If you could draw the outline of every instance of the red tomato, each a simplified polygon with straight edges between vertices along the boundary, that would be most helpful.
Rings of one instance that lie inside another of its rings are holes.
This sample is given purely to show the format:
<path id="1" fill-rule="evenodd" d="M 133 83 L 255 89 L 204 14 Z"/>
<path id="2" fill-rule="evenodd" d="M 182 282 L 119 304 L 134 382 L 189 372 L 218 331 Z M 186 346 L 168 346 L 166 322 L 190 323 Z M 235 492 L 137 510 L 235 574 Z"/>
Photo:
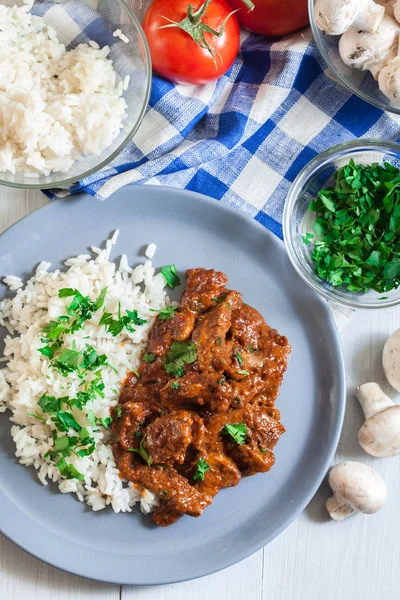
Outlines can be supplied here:
<path id="1" fill-rule="evenodd" d="M 237 13 L 238 20 L 248 29 L 253 32 L 269 36 L 280 36 L 295 31 L 304 27 L 309 23 L 308 8 L 308 4 L 307 0 L 251 0 L 256 7 L 250 12 L 246 5 L 246 0 L 228 0 L 232 8 L 241 10 Z"/>
<path id="2" fill-rule="evenodd" d="M 198 45 L 190 34 L 179 27 L 161 28 L 172 23 L 181 23 L 187 16 L 190 4 L 194 13 L 205 4 L 207 8 L 200 22 L 219 32 L 224 21 L 232 11 L 226 0 L 177 0 L 154 0 L 144 18 L 143 27 L 150 49 L 154 70 L 162 76 L 173 82 L 199 85 L 217 79 L 231 67 L 238 53 L 240 44 L 240 29 L 238 21 L 234 14 L 230 16 L 225 25 L 223 34 L 219 37 L 208 32 L 204 32 L 205 39 L 212 51 L 213 55 L 205 48 Z"/>

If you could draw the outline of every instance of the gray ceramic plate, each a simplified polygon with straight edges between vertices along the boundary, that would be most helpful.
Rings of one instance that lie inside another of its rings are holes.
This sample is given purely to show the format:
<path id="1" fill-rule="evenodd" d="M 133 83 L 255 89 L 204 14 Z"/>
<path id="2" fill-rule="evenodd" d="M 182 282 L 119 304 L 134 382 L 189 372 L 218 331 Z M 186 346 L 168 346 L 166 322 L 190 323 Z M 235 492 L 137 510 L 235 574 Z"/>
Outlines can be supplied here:
<path id="1" fill-rule="evenodd" d="M 75 574 L 107 582 L 133 584 L 158 584 L 196 578 L 229 566 L 256 551 L 275 537 L 303 510 L 317 489 L 327 470 L 338 442 L 344 411 L 344 371 L 338 336 L 327 305 L 296 274 L 286 256 L 283 244 L 259 224 L 215 201 L 192 193 L 167 188 L 131 186 L 118 192 L 105 203 L 86 195 L 50 204 L 28 216 L 0 236 L 0 277 L 9 274 L 28 276 L 39 260 L 51 260 L 56 267 L 67 257 L 85 252 L 88 245 L 100 245 L 116 227 L 121 231 L 114 256 L 127 252 L 132 264 L 142 256 L 143 249 L 151 240 L 157 243 L 156 266 L 175 263 L 182 275 L 187 268 L 201 266 L 225 271 L 229 279 L 229 286 L 242 292 L 246 301 L 261 311 L 268 323 L 289 337 L 293 352 L 277 404 L 287 431 L 276 446 L 276 463 L 271 472 L 244 479 L 236 488 L 223 490 L 200 519 L 185 517 L 167 529 L 156 527 L 151 519 L 136 512 L 116 515 L 110 510 L 93 513 L 71 496 L 58 493 L 53 486 L 41 486 L 33 468 L 23 468 L 15 459 L 7 415 L 1 415 L 0 472 L 0 515 L 2 530 L 6 536 L 28 552 L 50 564 Z"/>

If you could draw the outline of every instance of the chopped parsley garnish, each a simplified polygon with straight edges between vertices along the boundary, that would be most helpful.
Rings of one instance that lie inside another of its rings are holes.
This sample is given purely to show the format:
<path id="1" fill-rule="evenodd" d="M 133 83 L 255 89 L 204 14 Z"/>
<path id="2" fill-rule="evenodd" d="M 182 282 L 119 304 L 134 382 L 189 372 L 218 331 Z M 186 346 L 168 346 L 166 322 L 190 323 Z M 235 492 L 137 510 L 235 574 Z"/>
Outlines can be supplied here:
<path id="1" fill-rule="evenodd" d="M 54 356 L 54 351 L 49 345 L 38 349 L 39 352 L 44 356 L 50 359 L 52 359 Z"/>
<path id="2" fill-rule="evenodd" d="M 240 354 L 239 353 L 235 353 L 234 355 L 240 367 L 241 365 L 242 367 L 243 361 L 243 360 Z"/>
<path id="3" fill-rule="evenodd" d="M 148 322 L 148 321 L 139 317 L 136 310 L 132 311 L 126 310 L 126 316 L 121 316 L 119 308 L 118 315 L 118 319 L 114 319 L 112 313 L 104 312 L 100 320 L 99 324 L 105 326 L 106 331 L 115 337 L 125 328 L 128 331 L 132 333 L 136 330 L 132 326 L 134 325 L 138 326 L 143 325 Z"/>
<path id="4" fill-rule="evenodd" d="M 59 470 L 61 474 L 68 479 L 73 479 L 75 478 L 79 480 L 84 480 L 84 475 L 78 471 L 74 465 L 67 463 L 66 459 L 62 458 L 55 465 Z"/>
<path id="5" fill-rule="evenodd" d="M 103 289 L 96 301 L 92 301 L 89 297 L 84 297 L 78 290 L 71 288 L 61 288 L 58 293 L 58 297 L 63 298 L 72 297 L 72 302 L 67 308 L 67 315 L 60 316 L 57 320 L 50 321 L 41 331 L 42 336 L 41 341 L 47 345 L 37 350 L 50 360 L 54 358 L 56 352 L 61 348 L 64 335 L 75 332 L 83 327 L 85 321 L 92 318 L 92 313 L 96 311 L 103 306 L 107 288 Z"/>
<path id="6" fill-rule="evenodd" d="M 145 319 L 141 318 L 138 315 L 138 311 L 136 310 L 131 311 L 127 310 L 126 313 L 130 323 L 135 324 L 133 325 L 141 326 L 147 323 L 149 322 Z M 128 328 L 125 323 L 125 328 L 126 326 L 129 332 L 129 328 Z"/>
<path id="7" fill-rule="evenodd" d="M 58 460 L 61 454 L 61 458 L 69 457 L 72 452 L 82 457 L 91 455 L 95 449 L 95 441 L 89 434 L 88 430 L 85 428 L 81 428 L 78 436 L 68 436 L 68 435 L 57 437 L 57 431 L 53 430 L 52 434 L 54 442 L 53 448 L 44 454 L 44 459 Z"/>
<path id="8" fill-rule="evenodd" d="M 316 212 L 316 218 L 313 228 L 313 233 L 306 233 L 302 242 L 307 245 L 314 244 L 311 250 L 311 257 L 314 262 L 317 274 L 335 287 L 343 287 L 352 292 L 366 292 L 371 289 L 379 293 L 387 292 L 398 287 L 400 283 L 400 170 L 388 163 L 383 164 L 356 165 L 352 159 L 347 166 L 339 168 L 335 173 L 335 184 L 320 191 L 317 198 L 310 203 L 309 210 Z"/>
<path id="9" fill-rule="evenodd" d="M 51 364 L 54 367 L 63 375 L 66 376 L 70 373 L 76 371 L 81 378 L 86 371 L 95 371 L 105 366 L 115 370 L 112 366 L 108 364 L 106 355 L 99 355 L 95 349 L 87 343 L 85 349 L 82 351 L 77 351 L 73 349 L 64 348 L 55 358 Z"/>
<path id="10" fill-rule="evenodd" d="M 96 310 L 99 310 L 104 304 L 105 298 L 107 291 L 107 287 L 106 287 L 102 289 L 100 294 L 95 303 Z"/>
<path id="11" fill-rule="evenodd" d="M 234 400 L 235 403 L 239 405 L 241 404 L 241 399 L 239 397 L 235 397 Z"/>
<path id="12" fill-rule="evenodd" d="M 157 356 L 153 353 L 149 353 L 145 352 L 143 356 L 143 361 L 150 364 L 151 363 L 155 361 L 156 357 Z"/>
<path id="13" fill-rule="evenodd" d="M 120 418 L 122 413 L 122 409 L 121 405 L 117 404 L 114 408 L 114 414 L 116 418 Z"/>
<path id="14" fill-rule="evenodd" d="M 238 374 L 245 375 L 249 375 L 249 372 L 245 370 L 238 370 Z"/>
<path id="15" fill-rule="evenodd" d="M 149 467 L 153 464 L 153 460 L 151 456 L 145 449 L 143 446 L 144 436 L 143 436 L 140 442 L 139 448 L 128 448 L 129 451 L 132 452 L 138 453 L 144 461 Z"/>
<path id="16" fill-rule="evenodd" d="M 58 297 L 63 298 L 72 297 L 72 301 L 67 308 L 67 313 L 70 317 L 74 317 L 74 320 L 71 324 L 70 331 L 74 332 L 82 328 L 85 321 L 92 318 L 92 313 L 97 311 L 104 303 L 105 296 L 108 288 L 103 289 L 96 301 L 92 301 L 88 296 L 83 296 L 78 290 L 71 288 L 64 288 L 59 290 Z"/>
<path id="17" fill-rule="evenodd" d="M 53 361 L 52 364 L 62 375 L 66 376 L 70 373 L 77 370 L 79 362 L 81 358 L 81 353 L 75 350 L 64 348 Z"/>
<path id="18" fill-rule="evenodd" d="M 110 417 L 106 417 L 105 419 L 101 418 L 96 418 L 96 424 L 99 425 L 103 426 L 104 428 L 108 428 L 109 426 L 112 422 L 112 418 Z"/>
<path id="19" fill-rule="evenodd" d="M 183 342 L 173 341 L 164 361 L 164 367 L 167 373 L 174 375 L 176 377 L 182 377 L 184 374 L 184 365 L 193 363 L 197 360 L 196 348 L 195 344 L 191 342 Z"/>
<path id="20" fill-rule="evenodd" d="M 226 379 L 223 375 L 223 377 L 219 379 L 217 383 L 221 386 L 225 384 L 226 380 Z"/>
<path id="21" fill-rule="evenodd" d="M 90 408 L 87 412 L 87 415 L 86 415 L 90 425 L 93 427 L 97 426 L 96 425 L 96 418 L 92 410 Z"/>
<path id="22" fill-rule="evenodd" d="M 252 353 L 256 352 L 256 348 L 255 348 L 250 344 L 248 344 L 248 350 Z"/>
<path id="23" fill-rule="evenodd" d="M 67 398 L 57 398 L 53 396 L 50 396 L 46 394 L 43 394 L 38 401 L 38 405 L 44 413 L 51 414 L 49 415 L 58 413 L 61 409 L 62 403 Z"/>
<path id="24" fill-rule="evenodd" d="M 67 432 L 71 428 L 78 432 L 82 429 L 82 428 L 71 413 L 63 410 L 59 410 L 55 416 L 51 418 L 57 429 L 61 431 Z"/>
<path id="25" fill-rule="evenodd" d="M 68 329 L 69 322 L 68 317 L 60 317 L 55 321 L 50 321 L 41 331 L 45 336 L 49 340 L 54 340 L 52 341 L 58 340 L 63 333 Z"/>
<path id="26" fill-rule="evenodd" d="M 83 352 L 82 361 L 79 366 L 87 370 L 95 370 L 103 366 L 108 366 L 107 359 L 106 355 L 99 355 L 93 347 L 86 343 L 86 347 Z"/>
<path id="27" fill-rule="evenodd" d="M 104 399 L 104 383 L 100 377 L 93 380 L 86 391 L 77 391 L 75 398 L 70 398 L 65 401 L 70 406 L 76 406 L 80 411 L 90 401 L 95 399 L 97 395 Z"/>
<path id="28" fill-rule="evenodd" d="M 200 459 L 197 464 L 197 468 L 196 472 L 194 476 L 194 480 L 204 481 L 205 474 L 210 468 L 209 464 L 206 462 L 204 458 L 200 458 Z"/>
<path id="29" fill-rule="evenodd" d="M 228 436 L 236 443 L 240 445 L 244 444 L 247 436 L 248 432 L 246 425 L 242 422 L 238 423 L 228 424 L 221 429 L 222 433 Z"/>
<path id="30" fill-rule="evenodd" d="M 94 451 L 96 446 L 95 443 L 92 443 L 91 445 L 86 448 L 83 448 L 75 452 L 81 457 L 83 457 L 91 455 Z"/>
<path id="31" fill-rule="evenodd" d="M 35 413 L 27 412 L 27 415 L 35 418 L 45 423 L 46 423 L 46 419 L 37 411 L 33 412 Z"/>
<path id="32" fill-rule="evenodd" d="M 168 306 L 156 312 L 158 312 L 159 318 L 159 319 L 163 320 L 167 320 L 173 318 L 175 313 L 179 308 L 179 306 Z"/>
<path id="33" fill-rule="evenodd" d="M 180 280 L 178 276 L 176 267 L 173 263 L 172 265 L 168 265 L 164 266 L 161 268 L 161 272 L 165 279 L 167 284 L 170 288 L 174 288 L 180 285 Z"/>
<path id="34" fill-rule="evenodd" d="M 176 390 L 180 389 L 180 385 L 177 381 L 173 381 L 171 384 L 170 388 Z"/>

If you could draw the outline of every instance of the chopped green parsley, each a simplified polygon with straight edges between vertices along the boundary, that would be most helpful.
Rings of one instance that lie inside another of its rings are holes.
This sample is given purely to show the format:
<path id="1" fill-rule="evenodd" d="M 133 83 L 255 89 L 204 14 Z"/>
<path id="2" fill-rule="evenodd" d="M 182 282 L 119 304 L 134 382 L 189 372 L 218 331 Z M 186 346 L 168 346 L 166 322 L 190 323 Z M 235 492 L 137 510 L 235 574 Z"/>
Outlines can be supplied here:
<path id="1" fill-rule="evenodd" d="M 191 342 L 181 342 L 173 341 L 164 361 L 164 367 L 166 372 L 177 377 L 182 377 L 184 374 L 184 368 L 185 364 L 190 364 L 196 361 L 197 357 L 195 344 Z"/>
<path id="2" fill-rule="evenodd" d="M 313 244 L 311 254 L 317 274 L 334 286 L 346 288 L 351 292 L 366 292 L 371 289 L 379 293 L 387 292 L 398 287 L 400 283 L 400 170 L 389 163 L 384 164 L 358 165 L 352 160 L 347 165 L 335 171 L 335 184 L 319 191 L 318 197 L 310 203 L 309 209 L 317 214 L 312 233 L 306 233 L 303 237 L 303 243 L 307 245 Z"/>
<path id="3" fill-rule="evenodd" d="M 233 441 L 239 445 L 244 444 L 247 436 L 248 432 L 246 425 L 242 422 L 237 423 L 228 424 L 223 427 L 221 431 L 225 435 L 229 436 Z"/>
<path id="4" fill-rule="evenodd" d="M 167 284 L 170 288 L 174 288 L 180 285 L 180 280 L 177 271 L 176 267 L 173 263 L 172 265 L 168 265 L 164 266 L 161 268 L 161 272 Z"/>
<path id="5" fill-rule="evenodd" d="M 159 318 L 159 319 L 163 320 L 167 320 L 173 318 L 175 314 L 175 313 L 179 308 L 179 306 L 168 306 L 158 311 L 154 311 L 154 312 L 158 312 Z"/>
<path id="6" fill-rule="evenodd" d="M 206 462 L 204 458 L 200 458 L 200 459 L 197 464 L 197 469 L 193 479 L 196 481 L 204 481 L 205 475 L 205 474 L 210 468 L 209 464 Z"/>
<path id="7" fill-rule="evenodd" d="M 150 364 L 151 363 L 155 361 L 156 357 L 157 356 L 153 353 L 149 353 L 145 352 L 143 356 L 143 361 L 144 361 Z"/>

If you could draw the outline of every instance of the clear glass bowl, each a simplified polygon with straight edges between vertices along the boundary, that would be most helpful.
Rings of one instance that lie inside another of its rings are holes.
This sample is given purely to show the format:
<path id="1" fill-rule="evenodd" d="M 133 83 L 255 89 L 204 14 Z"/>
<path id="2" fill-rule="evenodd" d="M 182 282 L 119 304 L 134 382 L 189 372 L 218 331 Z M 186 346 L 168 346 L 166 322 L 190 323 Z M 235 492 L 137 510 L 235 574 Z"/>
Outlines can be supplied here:
<path id="1" fill-rule="evenodd" d="M 314 158 L 298 175 L 291 188 L 285 204 L 283 219 L 283 228 L 285 245 L 290 259 L 296 271 L 307 284 L 317 292 L 326 298 L 333 301 L 353 308 L 374 309 L 394 306 L 400 303 L 400 287 L 387 293 L 381 294 L 371 290 L 367 293 L 355 293 L 348 291 L 344 288 L 334 287 L 316 273 L 314 267 L 314 263 L 311 258 L 312 245 L 305 245 L 301 239 L 306 232 L 311 232 L 315 214 L 307 209 L 311 200 L 316 198 L 320 190 L 333 182 L 333 175 L 337 168 L 345 165 L 352 159 L 358 164 L 367 164 L 388 162 L 400 169 L 400 144 L 394 142 L 365 139 L 363 140 L 347 142 L 333 147 Z"/>
<path id="2" fill-rule="evenodd" d="M 102 47 L 107 43 L 112 48 L 109 57 L 113 60 L 114 68 L 123 80 L 126 75 L 130 76 L 129 88 L 123 93 L 127 106 L 127 117 L 119 134 L 110 147 L 99 156 L 85 156 L 82 160 L 76 161 L 70 170 L 65 173 L 55 172 L 47 176 L 42 175 L 34 177 L 21 173 L 0 172 L 0 184 L 19 188 L 40 189 L 66 186 L 86 177 L 103 168 L 117 156 L 133 137 L 142 122 L 148 103 L 151 89 L 152 73 L 150 53 L 145 35 L 137 18 L 128 5 L 122 0 L 35 0 L 35 7 L 42 5 L 50 6 L 71 5 L 69 12 L 74 15 L 73 4 L 79 4 L 80 21 L 93 22 L 94 10 L 102 21 L 91 27 L 88 36 Z M 69 42 L 63 30 L 63 19 L 52 18 L 50 25 L 56 30 L 59 40 L 67 45 Z M 118 28 L 130 40 L 127 44 L 118 39 L 112 36 Z M 21 5 L 22 0 L 0 0 L 2 4 L 10 5 L 14 4 Z M 71 44 L 68 48 L 73 47 L 78 44 Z M 68 29 L 71 31 L 71 21 Z"/>
<path id="3" fill-rule="evenodd" d="M 314 39 L 318 49 L 327 65 L 340 82 L 353 93 L 371 104 L 385 111 L 388 111 L 400 115 L 400 105 L 393 104 L 379 89 L 378 84 L 369 71 L 362 71 L 347 66 L 342 60 L 339 53 L 339 44 L 340 36 L 333 36 L 324 34 L 317 26 L 314 17 L 314 5 L 316 0 L 308 0 L 309 4 L 309 10 L 310 22 Z"/>

